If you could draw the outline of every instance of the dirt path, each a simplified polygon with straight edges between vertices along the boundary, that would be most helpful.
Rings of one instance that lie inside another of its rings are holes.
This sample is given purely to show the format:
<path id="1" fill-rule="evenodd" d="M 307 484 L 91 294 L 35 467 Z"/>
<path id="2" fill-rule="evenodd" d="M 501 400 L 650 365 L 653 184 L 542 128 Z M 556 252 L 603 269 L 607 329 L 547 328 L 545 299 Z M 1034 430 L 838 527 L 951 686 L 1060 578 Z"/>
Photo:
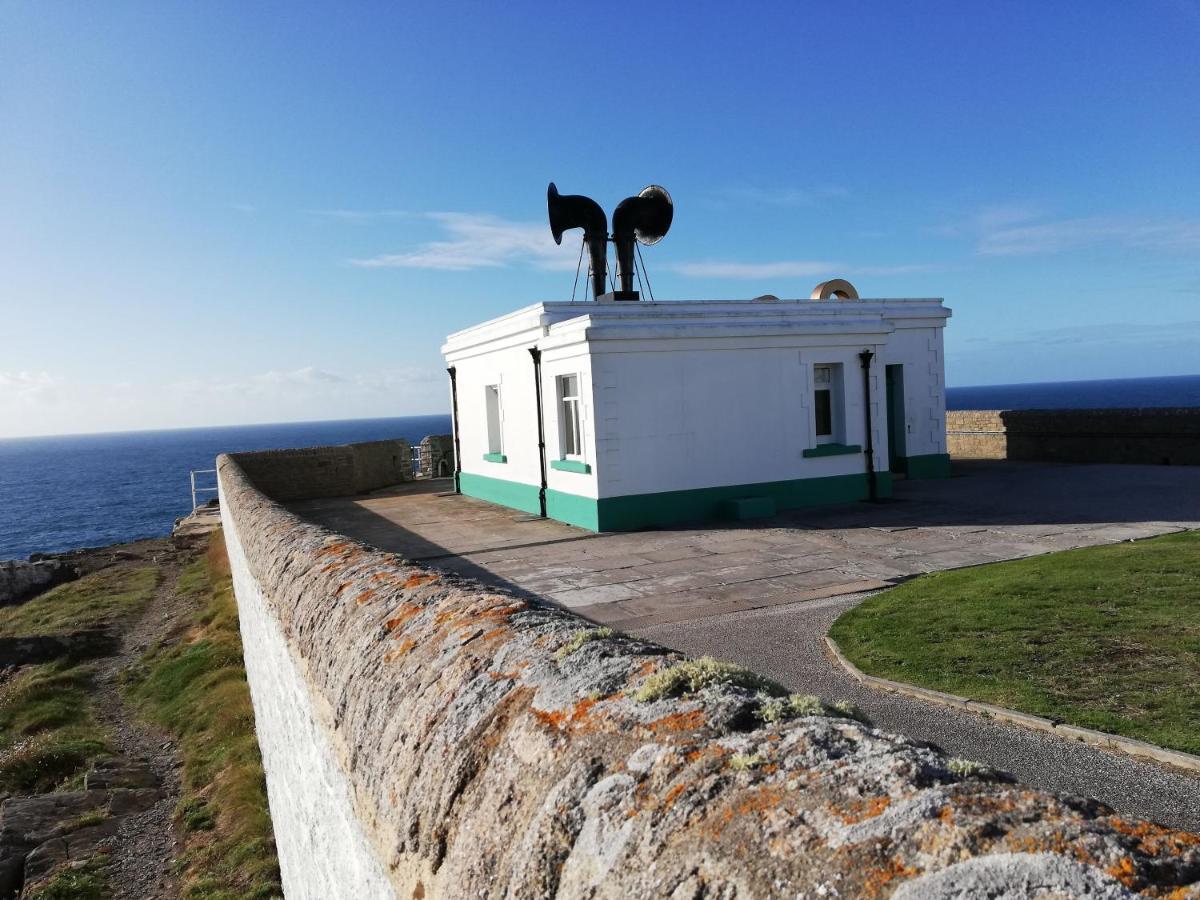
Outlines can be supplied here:
<path id="1" fill-rule="evenodd" d="M 161 798 L 149 809 L 123 817 L 113 843 L 109 878 L 116 900 L 163 900 L 179 896 L 179 885 L 174 866 L 177 848 L 181 845 L 173 817 L 180 795 L 180 762 L 171 736 L 139 719 L 122 697 L 122 675 L 129 667 L 137 663 L 150 645 L 178 635 L 191 602 L 175 593 L 176 582 L 189 553 L 175 548 L 168 540 L 143 543 L 136 553 L 140 559 L 160 566 L 160 579 L 155 594 L 139 618 L 122 633 L 119 652 L 98 662 L 94 696 L 96 718 L 111 731 L 113 746 L 135 774 L 141 772 L 161 793 Z"/>

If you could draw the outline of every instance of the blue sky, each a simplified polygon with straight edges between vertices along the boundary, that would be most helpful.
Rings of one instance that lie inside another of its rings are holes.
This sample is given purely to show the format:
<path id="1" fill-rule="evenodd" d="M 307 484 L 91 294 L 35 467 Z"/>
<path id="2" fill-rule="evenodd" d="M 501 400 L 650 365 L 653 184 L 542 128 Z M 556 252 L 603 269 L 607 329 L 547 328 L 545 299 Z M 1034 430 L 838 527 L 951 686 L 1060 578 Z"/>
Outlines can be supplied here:
<path id="1" fill-rule="evenodd" d="M 672 233 L 644 256 L 659 299 L 804 296 L 824 277 L 848 276 L 865 296 L 943 296 L 956 313 L 947 331 L 947 377 L 950 385 L 1200 373 L 1200 4 L 1192 0 L 1044 2 L 505 4 L 0 3 L 0 436 L 439 412 L 449 405 L 438 347 L 446 333 L 533 301 L 569 297 L 579 244 L 555 249 L 545 225 L 545 183 L 598 198 L 606 209 L 651 181 L 666 185 L 677 202 Z"/>

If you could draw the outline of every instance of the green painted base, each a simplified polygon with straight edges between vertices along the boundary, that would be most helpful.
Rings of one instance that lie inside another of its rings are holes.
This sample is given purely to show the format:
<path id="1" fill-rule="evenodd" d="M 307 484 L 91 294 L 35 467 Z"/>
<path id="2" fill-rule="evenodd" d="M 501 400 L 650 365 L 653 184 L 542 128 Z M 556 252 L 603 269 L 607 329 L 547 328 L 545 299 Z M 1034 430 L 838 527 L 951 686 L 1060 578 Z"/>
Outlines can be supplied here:
<path id="1" fill-rule="evenodd" d="M 540 514 L 539 491 L 538 486 L 522 484 L 500 479 L 463 472 L 460 476 L 460 489 L 463 494 L 536 515 Z"/>
<path id="2" fill-rule="evenodd" d="M 803 507 L 865 500 L 868 496 L 866 473 L 860 474 L 738 485 L 607 498 L 598 501 L 600 531 L 623 531 L 723 518 L 723 504 L 750 496 L 772 500 L 779 511 Z M 876 472 L 878 497 L 887 499 L 892 493 L 891 473 Z"/>
<path id="3" fill-rule="evenodd" d="M 591 465 L 580 461 L 568 459 L 550 460 L 550 467 L 555 470 L 584 474 L 591 473 Z"/>
<path id="4" fill-rule="evenodd" d="M 506 455 L 499 453 L 488 453 L 483 455 L 483 460 L 487 462 L 498 463 L 507 463 L 507 459 Z"/>
<path id="5" fill-rule="evenodd" d="M 821 444 L 811 448 L 804 449 L 801 454 L 805 458 L 816 458 L 830 456 L 859 454 L 863 451 L 860 445 L 848 445 L 833 443 Z"/>
<path id="6" fill-rule="evenodd" d="M 910 456 L 904 458 L 904 469 L 909 479 L 923 479 L 946 478 L 951 476 L 950 459 L 949 454 L 926 454 L 928 455 Z"/>
<path id="7" fill-rule="evenodd" d="M 546 492 L 547 516 L 592 531 L 626 531 L 710 520 L 729 519 L 731 510 L 751 498 L 755 508 L 747 511 L 764 514 L 769 504 L 779 511 L 804 507 L 866 500 L 869 495 L 866 474 L 814 478 L 596 499 L 550 490 Z M 459 483 L 463 494 L 535 515 L 540 514 L 539 487 L 462 472 Z M 892 496 L 892 478 L 889 472 L 876 472 L 878 497 L 885 498 Z"/>

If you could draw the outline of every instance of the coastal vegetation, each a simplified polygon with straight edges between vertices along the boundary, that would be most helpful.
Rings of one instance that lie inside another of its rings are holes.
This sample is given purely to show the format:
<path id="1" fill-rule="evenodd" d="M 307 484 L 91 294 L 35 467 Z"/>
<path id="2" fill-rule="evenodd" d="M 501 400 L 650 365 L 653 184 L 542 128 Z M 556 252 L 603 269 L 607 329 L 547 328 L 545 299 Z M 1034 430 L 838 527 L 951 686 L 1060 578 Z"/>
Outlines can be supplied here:
<path id="1" fill-rule="evenodd" d="M 186 565 L 175 584 L 176 593 L 193 611 L 182 635 L 152 646 L 127 678 L 127 695 L 145 716 L 176 736 L 183 765 L 183 788 L 175 816 L 185 835 L 185 848 L 179 863 L 184 881 L 184 896 L 206 900 L 236 900 L 282 896 L 262 764 L 254 730 L 254 719 L 243 661 L 237 614 L 224 543 L 218 531 L 204 553 Z"/>
<path id="2" fill-rule="evenodd" d="M 1187 752 L 1200 753 L 1200 605 L 1200 532 L 1187 532 L 1137 542 L 1095 547 L 923 576 L 870 599 L 841 617 L 829 632 L 846 656 L 865 672 Z"/>
<path id="3" fill-rule="evenodd" d="M 161 573 L 156 565 L 129 568 L 117 567 L 92 573 L 72 582 L 58 586 L 22 604 L 0 609 L 0 637 L 35 635 L 56 635 L 114 625 L 126 621 L 141 611 L 154 593 Z"/>
<path id="4" fill-rule="evenodd" d="M 28 668 L 0 687 L 0 795 L 15 793 L 36 793 L 53 790 L 76 779 L 93 760 L 110 751 L 107 735 L 95 720 L 90 693 L 93 670 L 91 666 L 57 661 Z"/>

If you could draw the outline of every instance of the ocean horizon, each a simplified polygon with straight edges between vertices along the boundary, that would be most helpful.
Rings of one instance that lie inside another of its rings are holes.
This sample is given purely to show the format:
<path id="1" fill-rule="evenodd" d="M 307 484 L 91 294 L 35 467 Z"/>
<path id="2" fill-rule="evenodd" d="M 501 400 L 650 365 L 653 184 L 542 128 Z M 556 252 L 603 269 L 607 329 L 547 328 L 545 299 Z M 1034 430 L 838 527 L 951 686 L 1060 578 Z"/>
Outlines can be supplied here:
<path id="1" fill-rule="evenodd" d="M 450 432 L 450 415 L 442 415 L 232 426 L 204 427 L 0 439 L 0 560 L 28 557 L 31 553 L 50 553 L 166 535 L 175 519 L 191 510 L 189 471 L 212 468 L 218 453 L 342 444 L 362 441 L 402 438 L 414 443 L 426 435 Z M 981 409 L 1200 407 L 1200 375 L 947 388 L 948 410 Z"/>

